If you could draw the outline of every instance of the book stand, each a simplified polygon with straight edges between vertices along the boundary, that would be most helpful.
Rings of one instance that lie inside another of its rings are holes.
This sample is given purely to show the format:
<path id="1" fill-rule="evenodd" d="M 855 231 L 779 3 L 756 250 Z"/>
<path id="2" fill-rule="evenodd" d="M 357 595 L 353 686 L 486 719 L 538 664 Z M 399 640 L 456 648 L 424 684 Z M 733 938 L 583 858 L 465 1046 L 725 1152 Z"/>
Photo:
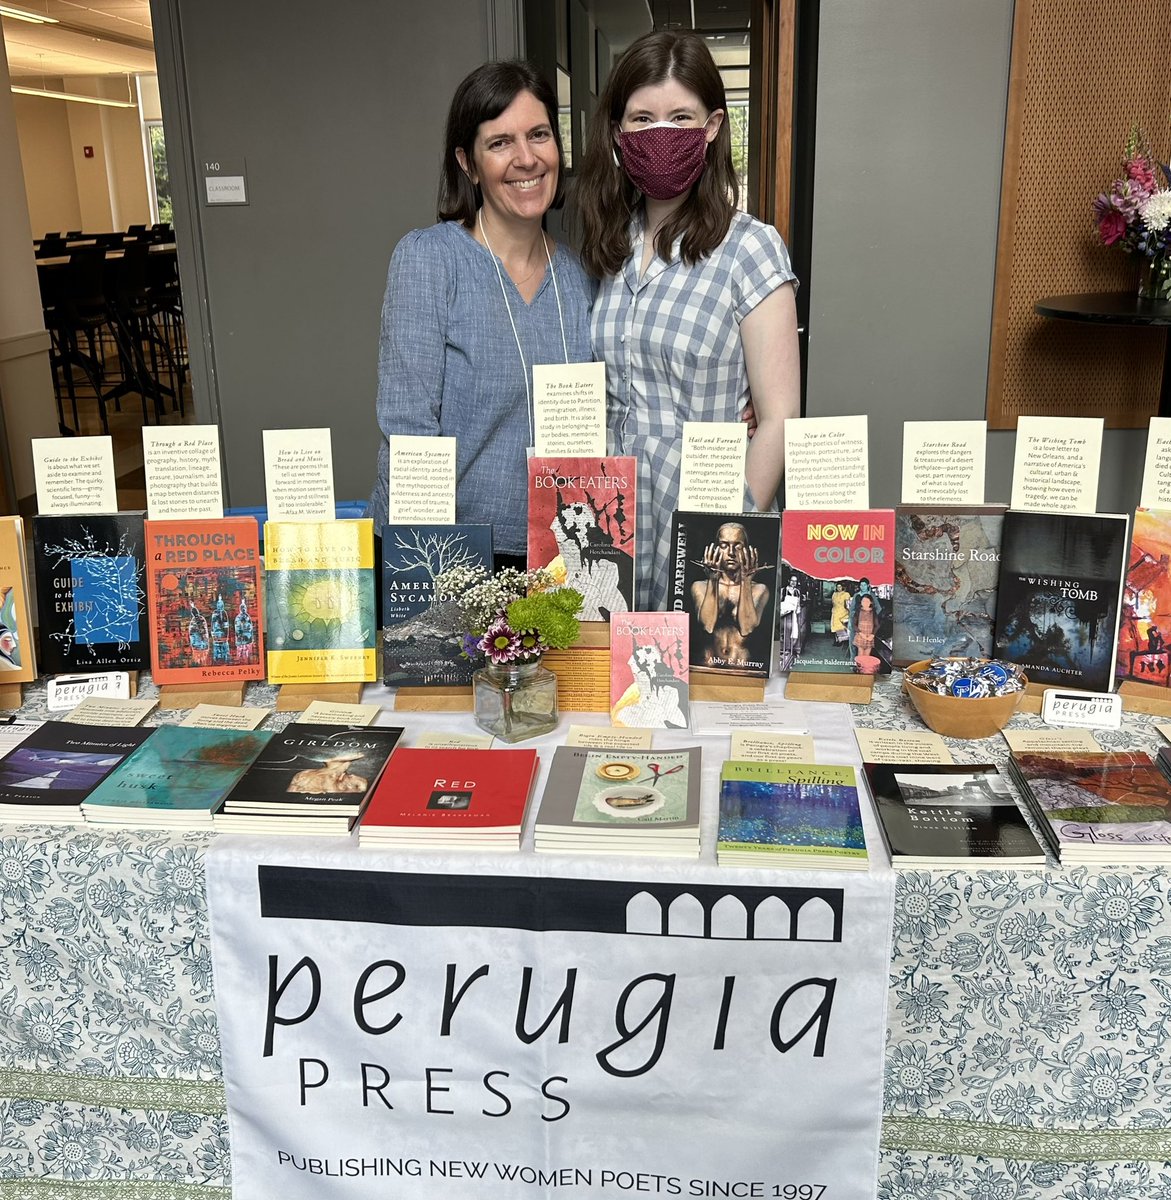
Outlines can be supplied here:
<path id="1" fill-rule="evenodd" d="M 1128 680 L 1121 683 L 1116 690 L 1122 697 L 1124 711 L 1145 713 L 1162 716 L 1171 716 L 1171 688 Z"/>
<path id="2" fill-rule="evenodd" d="M 284 684 L 279 687 L 275 708 L 279 711 L 303 711 L 314 699 L 339 704 L 360 704 L 364 684 L 360 681 L 344 682 L 297 684 Z"/>
<path id="3" fill-rule="evenodd" d="M 19 683 L 11 683 L 0 686 L 0 710 L 8 710 L 15 711 L 22 707 L 23 699 L 23 685 Z"/>
<path id="4" fill-rule="evenodd" d="M 242 706 L 247 685 L 246 681 L 222 681 L 224 682 L 167 684 L 159 686 L 159 707 L 163 709 L 188 709 L 202 703 L 226 706 Z M 132 687 L 131 696 L 135 694 L 136 688 Z"/>
<path id="5" fill-rule="evenodd" d="M 787 677 L 784 696 L 788 699 L 855 704 L 869 704 L 872 700 L 875 677 L 870 675 L 823 672 L 791 672 Z"/>
<path id="6" fill-rule="evenodd" d="M 703 701 L 761 703 L 764 699 L 766 680 L 755 677 L 741 676 L 703 668 L 692 668 L 690 672 L 689 697 L 692 702 Z"/>
<path id="7" fill-rule="evenodd" d="M 411 686 L 399 686 L 396 690 L 393 707 L 395 711 L 469 712 L 474 710 L 472 686 L 442 685 L 417 687 Z"/>

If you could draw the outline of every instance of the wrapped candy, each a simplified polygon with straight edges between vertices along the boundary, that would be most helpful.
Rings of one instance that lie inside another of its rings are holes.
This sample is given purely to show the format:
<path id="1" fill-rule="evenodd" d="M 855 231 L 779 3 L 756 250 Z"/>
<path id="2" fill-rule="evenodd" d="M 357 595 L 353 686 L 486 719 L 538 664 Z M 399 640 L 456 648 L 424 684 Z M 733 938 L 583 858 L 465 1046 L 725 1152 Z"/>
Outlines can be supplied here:
<path id="1" fill-rule="evenodd" d="M 963 698 L 980 698 L 1005 695 L 1022 691 L 1025 685 L 1023 673 L 1017 665 L 1000 661 L 977 658 L 942 658 L 933 660 L 925 669 L 907 674 L 905 678 L 907 683 L 931 692 Z"/>

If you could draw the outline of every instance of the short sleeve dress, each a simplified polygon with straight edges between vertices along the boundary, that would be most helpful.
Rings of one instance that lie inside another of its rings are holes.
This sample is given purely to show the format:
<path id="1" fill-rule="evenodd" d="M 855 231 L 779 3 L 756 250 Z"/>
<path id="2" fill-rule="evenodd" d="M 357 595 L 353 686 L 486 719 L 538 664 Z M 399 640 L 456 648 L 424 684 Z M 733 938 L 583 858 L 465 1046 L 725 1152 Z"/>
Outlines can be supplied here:
<path id="1" fill-rule="evenodd" d="M 634 456 L 638 462 L 637 535 L 637 603 L 641 609 L 660 610 L 667 604 L 671 518 L 678 498 L 681 441 L 684 421 L 735 421 L 750 396 L 739 323 L 770 293 L 795 280 L 788 253 L 777 230 L 745 214 L 737 212 L 723 241 L 708 257 L 689 267 L 680 260 L 677 241 L 670 264 L 655 256 L 640 280 L 638 273 L 642 249 L 641 217 L 630 228 L 633 252 L 617 275 L 602 280 L 591 317 L 594 358 L 606 361 L 609 452 Z"/>

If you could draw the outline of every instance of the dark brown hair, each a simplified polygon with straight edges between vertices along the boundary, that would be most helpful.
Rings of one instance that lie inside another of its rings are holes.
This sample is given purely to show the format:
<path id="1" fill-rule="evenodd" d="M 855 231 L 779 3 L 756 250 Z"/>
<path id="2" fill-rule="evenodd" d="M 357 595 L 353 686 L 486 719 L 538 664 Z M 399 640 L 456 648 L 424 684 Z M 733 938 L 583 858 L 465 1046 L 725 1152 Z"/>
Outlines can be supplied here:
<path id="1" fill-rule="evenodd" d="M 674 240 L 682 233 L 681 258 L 690 266 L 713 251 L 726 236 L 739 196 L 732 156 L 726 97 L 721 76 L 703 39 L 689 34 L 653 32 L 636 39 L 614 66 L 588 130 L 583 161 L 573 193 L 576 219 L 580 229 L 581 258 L 588 271 L 596 277 L 617 274 L 630 252 L 628 223 L 640 195 L 617 161 L 613 130 L 621 122 L 630 95 L 640 88 L 674 79 L 695 94 L 707 111 L 724 110 L 724 119 L 716 136 L 707 147 L 705 169 L 685 201 L 659 231 L 654 243 L 657 255 L 670 262 Z"/>
<path id="2" fill-rule="evenodd" d="M 480 124 L 498 118 L 523 91 L 529 92 L 545 107 L 558 153 L 559 170 L 557 186 L 551 207 L 560 207 L 563 201 L 564 156 L 559 128 L 556 96 L 549 84 L 531 64 L 522 60 L 484 63 L 473 71 L 458 85 L 453 96 L 446 125 L 444 155 L 439 187 L 437 216 L 440 221 L 457 220 L 472 229 L 481 199 L 479 187 L 473 184 L 459 164 L 455 151 L 462 148 L 469 163 L 474 161 L 474 144 Z"/>

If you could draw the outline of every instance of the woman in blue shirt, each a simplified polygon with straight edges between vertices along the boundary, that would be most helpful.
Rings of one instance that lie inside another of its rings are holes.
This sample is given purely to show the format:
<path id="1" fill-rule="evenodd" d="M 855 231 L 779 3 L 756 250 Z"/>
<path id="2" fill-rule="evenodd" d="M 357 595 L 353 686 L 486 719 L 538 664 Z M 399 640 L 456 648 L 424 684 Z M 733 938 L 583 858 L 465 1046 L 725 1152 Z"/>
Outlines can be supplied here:
<path id="1" fill-rule="evenodd" d="M 589 312 L 593 288 L 575 255 L 543 232 L 544 213 L 561 203 L 563 160 L 554 92 L 528 63 L 504 62 L 479 66 L 456 88 L 448 118 L 436 225 L 406 234 L 391 259 L 382 313 L 377 414 L 382 433 L 377 478 L 367 512 L 380 525 L 388 515 L 388 435 L 445 435 L 457 437 L 456 520 L 492 524 L 496 554 L 511 558 L 525 555 L 527 499 L 526 448 L 532 445 L 532 365 L 590 360 Z"/>

